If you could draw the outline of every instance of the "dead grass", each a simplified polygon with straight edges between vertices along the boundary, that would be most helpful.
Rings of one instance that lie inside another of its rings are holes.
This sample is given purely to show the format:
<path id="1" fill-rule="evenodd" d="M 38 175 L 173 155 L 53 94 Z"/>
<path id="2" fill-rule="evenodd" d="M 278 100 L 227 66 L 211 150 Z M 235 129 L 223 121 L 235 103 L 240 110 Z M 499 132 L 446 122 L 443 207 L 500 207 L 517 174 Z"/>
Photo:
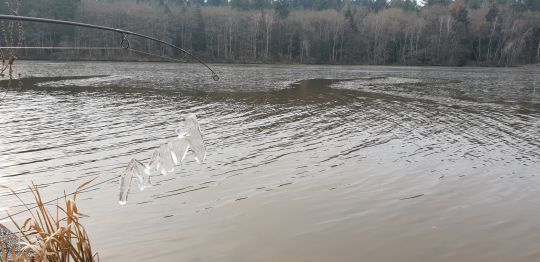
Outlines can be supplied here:
<path id="1" fill-rule="evenodd" d="M 18 194 L 8 187 L 0 185 L 0 187 L 7 188 L 16 196 L 26 209 L 28 216 L 22 223 L 17 223 L 14 218 L 10 215 L 10 219 L 19 232 L 17 244 L 10 246 L 6 244 L 10 242 L 0 239 L 0 262 L 13 261 L 17 262 L 22 261 L 49 261 L 53 262 L 76 261 L 97 261 L 97 254 L 93 254 L 90 240 L 86 231 L 80 220 L 84 215 L 79 212 L 77 205 L 77 194 L 88 186 L 94 180 L 91 180 L 79 186 L 74 194 L 70 195 L 64 195 L 63 201 L 57 201 L 52 207 L 52 212 L 46 206 L 46 201 L 44 201 L 36 185 L 32 184 L 29 188 L 33 196 L 36 205 L 31 207 L 20 198 Z"/>

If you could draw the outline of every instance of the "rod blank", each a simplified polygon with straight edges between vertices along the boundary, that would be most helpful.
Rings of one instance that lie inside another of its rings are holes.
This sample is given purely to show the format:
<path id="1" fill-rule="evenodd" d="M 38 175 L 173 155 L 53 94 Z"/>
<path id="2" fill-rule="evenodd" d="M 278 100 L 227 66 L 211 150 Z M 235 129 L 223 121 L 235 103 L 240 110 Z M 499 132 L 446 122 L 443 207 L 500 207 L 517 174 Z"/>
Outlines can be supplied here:
<path id="1" fill-rule="evenodd" d="M 55 24 L 71 26 L 82 27 L 108 31 L 119 33 L 123 35 L 124 37 L 122 41 L 122 47 L 124 47 L 124 41 L 127 41 L 127 36 L 130 35 L 139 37 L 157 42 L 165 45 L 175 49 L 182 52 L 191 57 L 211 71 L 212 77 L 215 81 L 219 81 L 219 76 L 215 73 L 213 69 L 197 57 L 191 53 L 179 47 L 169 43 L 153 37 L 129 31 L 115 28 L 102 26 L 70 21 L 43 18 L 20 16 L 8 15 L 4 15 L 0 14 L 0 20 L 23 21 L 43 23 Z M 129 42 L 128 40 L 127 48 L 129 48 Z"/>

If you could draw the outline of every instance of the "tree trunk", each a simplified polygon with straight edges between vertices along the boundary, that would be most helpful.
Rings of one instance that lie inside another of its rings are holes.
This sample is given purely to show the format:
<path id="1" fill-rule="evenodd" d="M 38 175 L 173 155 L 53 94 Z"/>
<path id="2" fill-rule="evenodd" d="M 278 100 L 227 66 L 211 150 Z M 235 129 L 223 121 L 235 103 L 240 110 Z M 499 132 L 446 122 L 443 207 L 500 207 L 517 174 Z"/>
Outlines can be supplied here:
<path id="1" fill-rule="evenodd" d="M 480 63 L 481 55 L 481 37 L 479 37 L 478 40 L 478 46 L 477 51 L 478 49 L 477 59 L 477 63 Z"/>
<path id="2" fill-rule="evenodd" d="M 273 19 L 272 15 L 267 14 L 265 18 L 266 26 L 266 41 L 265 56 L 267 60 L 269 57 L 269 46 L 271 34 Z"/>
<path id="3" fill-rule="evenodd" d="M 537 64 L 540 64 L 540 39 L 539 41 L 537 51 Z"/>
<path id="4" fill-rule="evenodd" d="M 486 61 L 487 59 L 488 63 L 491 59 L 490 57 L 491 51 L 491 47 L 493 39 L 493 38 L 495 31 L 498 18 L 499 17 L 495 17 L 495 19 L 492 25 L 492 29 L 490 33 L 487 49 Z"/>
<path id="5" fill-rule="evenodd" d="M 288 50 L 289 48 L 288 52 L 289 50 L 289 61 L 292 61 L 292 33 L 289 38 L 289 43 L 288 48 L 289 46 Z"/>
<path id="6" fill-rule="evenodd" d="M 444 18 L 440 17 L 439 24 L 439 32 L 437 40 L 437 60 L 441 60 L 439 59 L 440 55 L 440 49 L 441 39 L 442 31 L 443 19 Z"/>

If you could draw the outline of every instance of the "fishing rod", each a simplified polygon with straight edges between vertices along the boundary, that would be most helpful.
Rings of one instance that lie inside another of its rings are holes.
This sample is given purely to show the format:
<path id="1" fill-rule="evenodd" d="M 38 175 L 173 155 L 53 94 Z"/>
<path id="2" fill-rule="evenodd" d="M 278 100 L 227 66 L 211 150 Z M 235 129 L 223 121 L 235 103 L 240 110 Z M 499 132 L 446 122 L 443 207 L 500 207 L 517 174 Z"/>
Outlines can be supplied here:
<path id="1" fill-rule="evenodd" d="M 157 42 L 170 47 L 182 52 L 190 57 L 194 59 L 201 64 L 211 71 L 213 80 L 218 81 L 220 78 L 214 70 L 200 59 L 191 53 L 177 46 L 159 39 L 149 36 L 121 29 L 109 27 L 76 22 L 60 20 L 43 18 L 21 16 L 11 15 L 6 15 L 0 14 L 0 20 L 23 21 L 43 23 L 65 25 L 72 26 L 89 28 L 108 31 L 119 33 L 122 35 L 122 40 L 120 45 L 123 49 L 130 50 L 130 43 L 128 37 L 129 35 L 139 37 L 153 41 Z"/>

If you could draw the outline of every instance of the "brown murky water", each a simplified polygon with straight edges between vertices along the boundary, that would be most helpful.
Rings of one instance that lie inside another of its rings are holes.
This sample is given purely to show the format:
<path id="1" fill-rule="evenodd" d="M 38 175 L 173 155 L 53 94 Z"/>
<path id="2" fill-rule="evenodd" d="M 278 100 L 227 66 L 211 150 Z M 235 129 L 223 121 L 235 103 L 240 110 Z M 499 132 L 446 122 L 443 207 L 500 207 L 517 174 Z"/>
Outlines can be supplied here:
<path id="1" fill-rule="evenodd" d="M 10 92 L 0 103 L 0 183 L 22 190 L 31 180 L 42 185 L 44 195 L 54 199 L 92 177 L 99 176 L 96 186 L 82 195 L 82 210 L 91 216 L 85 222 L 102 261 L 520 261 L 540 261 L 540 68 L 494 68 L 307 66 L 215 66 L 223 79 L 215 83 L 201 66 L 158 63 L 67 63 L 23 62 L 18 69 L 26 78 L 24 90 Z M 126 207 L 117 205 L 118 177 L 131 158 L 146 159 L 159 144 L 174 136 L 181 114 L 197 113 L 209 150 L 206 164 L 200 166 L 190 159 L 176 174 L 155 179 L 154 186 L 142 192 L 133 192 Z M 8 192 L 0 190 L 0 209 L 15 212 L 21 208 Z"/>

